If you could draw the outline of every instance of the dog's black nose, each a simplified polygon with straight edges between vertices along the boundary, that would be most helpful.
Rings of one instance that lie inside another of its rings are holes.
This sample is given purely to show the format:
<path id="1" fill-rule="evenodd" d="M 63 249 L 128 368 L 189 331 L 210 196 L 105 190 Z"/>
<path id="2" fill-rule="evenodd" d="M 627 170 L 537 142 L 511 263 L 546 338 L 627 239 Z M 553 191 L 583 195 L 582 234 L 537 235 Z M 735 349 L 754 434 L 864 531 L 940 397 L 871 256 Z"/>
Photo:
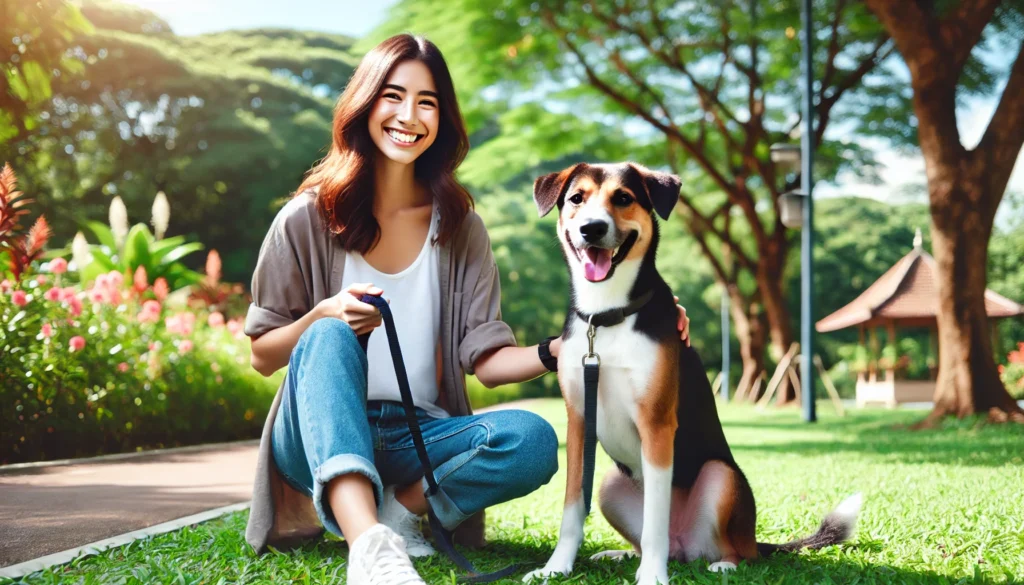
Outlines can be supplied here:
<path id="1" fill-rule="evenodd" d="M 609 226 L 607 222 L 598 220 L 592 220 L 580 226 L 580 232 L 586 242 L 591 243 L 597 242 L 605 236 L 608 232 Z"/>

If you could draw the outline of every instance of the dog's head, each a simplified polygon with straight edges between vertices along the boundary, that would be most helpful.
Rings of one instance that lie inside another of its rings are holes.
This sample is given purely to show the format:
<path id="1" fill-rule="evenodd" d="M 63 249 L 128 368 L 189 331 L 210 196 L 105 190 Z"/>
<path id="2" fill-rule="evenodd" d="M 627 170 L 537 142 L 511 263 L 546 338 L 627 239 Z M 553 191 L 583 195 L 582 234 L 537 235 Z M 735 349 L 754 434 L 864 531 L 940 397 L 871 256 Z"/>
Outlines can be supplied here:
<path id="1" fill-rule="evenodd" d="M 611 278 L 616 267 L 624 261 L 643 259 L 655 238 L 656 230 L 654 213 L 666 220 L 679 197 L 680 181 L 675 176 L 650 170 L 633 163 L 604 164 L 592 165 L 581 163 L 559 172 L 537 178 L 534 185 L 534 199 L 542 218 L 556 206 L 559 210 L 558 233 L 569 263 L 582 269 L 582 274 L 589 282 L 602 282 Z"/>

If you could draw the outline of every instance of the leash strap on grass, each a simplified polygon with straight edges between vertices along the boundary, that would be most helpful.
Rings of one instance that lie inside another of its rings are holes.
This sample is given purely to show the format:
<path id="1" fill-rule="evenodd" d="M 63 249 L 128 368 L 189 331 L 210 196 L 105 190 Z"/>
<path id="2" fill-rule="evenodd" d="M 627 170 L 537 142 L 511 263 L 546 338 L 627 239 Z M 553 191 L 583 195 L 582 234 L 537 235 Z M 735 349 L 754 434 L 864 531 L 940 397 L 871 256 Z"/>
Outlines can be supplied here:
<path id="1" fill-rule="evenodd" d="M 482 573 L 475 568 L 473 564 L 455 549 L 450 531 L 444 528 L 435 514 L 430 504 L 430 497 L 435 496 L 439 490 L 424 442 L 415 407 L 392 313 L 386 300 L 377 295 L 362 295 L 360 301 L 373 305 L 380 311 L 385 327 L 407 421 L 428 487 L 427 503 L 429 524 L 439 546 L 455 564 L 469 575 L 458 578 L 461 583 L 486 583 L 505 578 L 517 572 L 520 568 L 515 564 L 493 573 Z M 369 333 L 360 341 L 365 350 Z"/>

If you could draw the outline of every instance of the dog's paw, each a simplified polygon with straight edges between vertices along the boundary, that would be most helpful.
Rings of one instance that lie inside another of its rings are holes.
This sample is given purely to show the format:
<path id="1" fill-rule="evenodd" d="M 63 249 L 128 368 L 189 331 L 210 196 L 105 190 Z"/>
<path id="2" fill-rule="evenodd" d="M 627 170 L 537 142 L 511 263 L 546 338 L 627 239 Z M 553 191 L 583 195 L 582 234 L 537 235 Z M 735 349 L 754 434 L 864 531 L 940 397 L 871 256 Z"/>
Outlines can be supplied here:
<path id="1" fill-rule="evenodd" d="M 545 567 L 529 572 L 523 579 L 523 583 L 547 583 L 549 577 L 554 576 L 561 576 L 568 575 L 571 570 L 571 566 L 554 566 L 549 562 Z"/>
<path id="2" fill-rule="evenodd" d="M 725 561 L 721 561 L 719 562 L 711 563 L 708 567 L 709 571 L 717 573 L 723 572 L 732 571 L 737 569 L 737 565 L 731 562 Z"/>
<path id="3" fill-rule="evenodd" d="M 637 556 L 637 553 L 633 550 L 609 550 L 594 554 L 590 558 L 591 561 L 599 561 L 605 559 L 609 559 L 617 561 L 621 561 L 629 558 L 633 558 Z"/>
<path id="4" fill-rule="evenodd" d="M 637 585 L 669 585 L 669 580 L 667 573 L 667 565 L 663 563 L 659 565 L 654 562 L 641 561 L 640 566 L 636 574 L 636 579 Z"/>

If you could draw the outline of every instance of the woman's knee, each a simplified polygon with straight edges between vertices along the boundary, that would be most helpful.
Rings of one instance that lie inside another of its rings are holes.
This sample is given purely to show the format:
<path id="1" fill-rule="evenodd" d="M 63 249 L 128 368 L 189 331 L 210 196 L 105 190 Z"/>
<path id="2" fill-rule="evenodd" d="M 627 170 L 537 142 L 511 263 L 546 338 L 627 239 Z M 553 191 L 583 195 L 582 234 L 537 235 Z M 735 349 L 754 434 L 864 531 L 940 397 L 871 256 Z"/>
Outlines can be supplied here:
<path id="1" fill-rule="evenodd" d="M 352 328 L 345 321 L 335 318 L 320 318 L 313 322 L 302 334 L 291 356 L 292 360 L 300 359 L 305 360 L 327 358 L 334 362 L 340 359 L 349 358 L 359 362 L 365 363 L 365 351 L 359 343 L 358 338 Z"/>
<path id="2" fill-rule="evenodd" d="M 529 492 L 549 482 L 558 469 L 558 441 L 553 427 L 545 420 L 536 414 L 525 411 L 507 411 L 503 417 L 502 430 L 498 433 L 499 439 L 510 452 L 510 471 L 521 480 Z"/>

